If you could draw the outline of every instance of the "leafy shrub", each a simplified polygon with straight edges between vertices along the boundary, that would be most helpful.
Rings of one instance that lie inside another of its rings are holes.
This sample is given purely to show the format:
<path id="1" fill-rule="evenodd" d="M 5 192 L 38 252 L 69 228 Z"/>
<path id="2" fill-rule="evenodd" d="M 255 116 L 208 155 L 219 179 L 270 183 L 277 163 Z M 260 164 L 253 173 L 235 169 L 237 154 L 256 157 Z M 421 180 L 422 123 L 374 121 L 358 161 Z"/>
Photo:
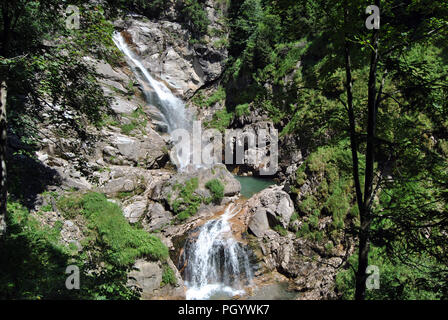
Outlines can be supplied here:
<path id="1" fill-rule="evenodd" d="M 173 210 L 177 215 L 177 219 L 181 221 L 185 220 L 197 213 L 200 205 L 203 199 L 194 192 L 198 187 L 198 178 L 193 178 L 187 181 L 186 181 L 184 185 L 178 184 L 174 185 L 173 189 L 180 190 L 178 197 L 174 200 L 172 204 Z"/>
<path id="2" fill-rule="evenodd" d="M 212 120 L 208 123 L 205 125 L 208 127 L 214 128 L 222 132 L 227 128 L 228 128 L 234 116 L 233 112 L 226 111 L 228 110 L 224 108 L 224 109 L 216 111 L 213 115 Z"/>
<path id="3" fill-rule="evenodd" d="M 325 246 L 325 249 L 327 253 L 331 253 L 334 247 L 333 243 L 332 242 L 328 242 Z"/>
<path id="4" fill-rule="evenodd" d="M 127 221 L 118 205 L 112 202 L 108 201 L 104 195 L 97 193 L 87 193 L 81 200 L 83 213 L 89 222 L 89 228 L 95 232 L 94 236 L 96 241 L 101 244 L 106 248 L 106 256 L 111 264 L 122 266 L 128 265 L 134 262 L 137 257 L 148 256 L 155 260 L 162 260 L 168 258 L 168 248 L 156 237 L 147 233 L 146 231 L 132 228 Z"/>
<path id="5" fill-rule="evenodd" d="M 212 199 L 215 204 L 219 204 L 224 196 L 224 186 L 220 180 L 218 179 L 212 179 L 205 184 L 205 187 L 211 191 L 212 195 Z"/>
<path id="6" fill-rule="evenodd" d="M 7 207 L 7 231 L 0 241 L 0 293 L 0 299 L 30 299 L 79 298 L 77 290 L 69 291 L 65 289 L 65 269 L 69 264 L 79 265 L 79 263 L 70 261 L 71 257 L 71 251 L 59 242 L 62 223 L 56 223 L 54 227 L 43 225 L 34 217 L 30 214 L 28 210 L 17 202 L 7 200 Z"/>
<path id="7" fill-rule="evenodd" d="M 174 271 L 172 270 L 170 266 L 166 265 L 164 265 L 163 270 L 161 286 L 163 286 L 168 284 L 175 285 L 177 284 L 177 279 L 176 279 Z"/>
<path id="8" fill-rule="evenodd" d="M 129 122 L 131 123 L 121 125 L 121 133 L 125 134 L 126 135 L 130 135 L 132 131 L 136 129 L 138 126 L 138 122 L 134 121 Z"/>
<path id="9" fill-rule="evenodd" d="M 73 195 L 69 196 L 65 195 L 60 198 L 56 203 L 56 205 L 59 210 L 62 214 L 64 218 L 69 219 L 73 219 L 79 214 L 82 207 L 81 208 L 81 203 L 80 201 L 81 195 Z"/>
<path id="10" fill-rule="evenodd" d="M 280 234 L 282 236 L 287 236 L 288 233 L 286 229 L 280 225 L 276 225 L 274 228 L 274 230 Z"/>
<path id="11" fill-rule="evenodd" d="M 366 300 L 382 300 L 386 299 L 399 300 L 414 300 L 439 299 L 444 295 L 440 285 L 430 274 L 424 270 L 430 270 L 437 262 L 423 254 L 410 259 L 407 264 L 398 263 L 400 258 L 393 258 L 388 256 L 386 250 L 380 247 L 371 246 L 369 253 L 369 265 L 375 265 L 379 267 L 380 275 L 380 288 L 376 290 L 366 290 Z M 336 277 L 336 289 L 342 297 L 342 299 L 354 299 L 355 277 L 352 267 L 339 272 Z M 356 270 L 357 266 L 358 254 L 353 254 L 349 259 L 348 263 Z M 416 268 L 412 266 L 417 262 L 421 265 L 425 265 L 425 268 Z"/>
<path id="12" fill-rule="evenodd" d="M 290 222 L 293 222 L 299 219 L 299 217 L 298 213 L 294 211 L 295 212 L 291 215 L 290 220 Z"/>
<path id="13" fill-rule="evenodd" d="M 214 105 L 216 103 L 220 101 L 225 100 L 226 96 L 226 93 L 224 88 L 223 87 L 219 87 L 206 101 L 206 105 L 210 107 Z"/>
<path id="14" fill-rule="evenodd" d="M 235 113 L 237 117 L 240 117 L 244 115 L 248 115 L 250 113 L 249 108 L 249 104 L 247 103 L 243 104 L 241 104 L 236 106 L 235 111 Z"/>
<path id="15" fill-rule="evenodd" d="M 198 39 L 203 35 L 207 33 L 207 29 L 210 22 L 208 19 L 207 14 L 203 7 L 204 5 L 198 0 L 180 0 L 180 10 L 185 23 L 192 34 L 193 38 Z"/>

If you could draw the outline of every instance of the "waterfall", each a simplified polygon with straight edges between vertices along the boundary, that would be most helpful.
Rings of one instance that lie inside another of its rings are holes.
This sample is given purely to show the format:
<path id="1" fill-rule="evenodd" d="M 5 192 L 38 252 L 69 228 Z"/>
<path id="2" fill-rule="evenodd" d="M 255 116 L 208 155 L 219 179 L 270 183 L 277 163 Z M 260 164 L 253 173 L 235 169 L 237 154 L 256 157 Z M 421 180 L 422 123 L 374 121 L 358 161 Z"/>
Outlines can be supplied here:
<path id="1" fill-rule="evenodd" d="M 231 226 L 229 220 L 238 213 L 239 208 L 231 204 L 226 209 L 223 215 L 218 219 L 209 221 L 200 227 L 199 234 L 197 239 L 190 239 L 186 244 L 180 261 L 180 265 L 186 265 L 184 273 L 185 283 L 187 287 L 187 299 L 207 299 L 215 296 L 224 297 L 222 296 L 230 297 L 246 293 L 243 288 L 249 284 L 253 276 L 253 271 L 250 265 L 248 251 L 238 242 L 232 237 Z"/>
<path id="2" fill-rule="evenodd" d="M 168 133 L 172 133 L 175 129 L 185 129 L 189 132 L 191 132 L 192 124 L 192 118 L 187 112 L 184 104 L 181 99 L 177 98 L 165 84 L 153 78 L 140 60 L 131 50 L 120 33 L 115 31 L 113 35 L 113 40 L 116 45 L 124 54 L 127 58 L 130 65 L 135 74 L 142 85 L 147 102 L 157 107 L 161 112 L 163 117 L 162 121 L 166 124 Z M 183 158 L 179 153 L 180 147 L 177 152 L 178 169 L 181 170 L 187 167 L 191 160 L 191 155 Z"/>
<path id="3" fill-rule="evenodd" d="M 186 265 L 184 273 L 185 283 L 187 287 L 187 299 L 206 299 L 216 295 L 231 297 L 246 292 L 242 289 L 251 281 L 253 274 L 249 260 L 248 251 L 238 242 L 233 238 L 229 221 L 232 217 L 238 213 L 237 207 L 229 205 L 222 216 L 218 219 L 209 221 L 200 228 L 199 235 L 195 242 L 191 237 L 185 247 L 181 259 L 182 265 Z M 130 49 L 120 33 L 115 32 L 112 39 L 127 58 L 129 64 L 142 86 L 147 102 L 157 107 L 161 112 L 168 131 L 174 140 L 173 133 L 176 129 L 184 129 L 192 133 L 192 119 L 187 113 L 183 102 L 178 98 L 161 82 L 154 79 L 150 74 L 141 61 Z M 183 158 L 180 150 L 175 149 L 178 170 L 183 171 L 192 161 L 192 152 L 186 153 Z M 201 142 L 202 137 L 193 137 L 195 143 Z M 180 149 L 183 147 L 184 139 L 181 140 Z M 197 164 L 196 169 L 203 166 Z"/>

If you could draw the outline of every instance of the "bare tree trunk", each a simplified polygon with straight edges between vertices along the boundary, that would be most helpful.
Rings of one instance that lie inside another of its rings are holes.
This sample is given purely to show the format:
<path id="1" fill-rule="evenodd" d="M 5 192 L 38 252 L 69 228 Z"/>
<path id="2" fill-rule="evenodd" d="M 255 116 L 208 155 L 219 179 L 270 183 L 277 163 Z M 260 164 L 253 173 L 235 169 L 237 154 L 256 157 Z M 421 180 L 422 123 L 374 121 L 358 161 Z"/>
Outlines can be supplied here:
<path id="1" fill-rule="evenodd" d="M 6 107 L 7 89 L 5 81 L 1 81 L 0 100 L 0 161 L 0 237 L 6 230 L 6 212 L 7 190 L 7 182 L 6 159 L 7 128 Z"/>
<path id="2" fill-rule="evenodd" d="M 360 211 L 362 210 L 363 204 L 363 198 L 359 176 L 358 144 L 356 133 L 355 114 L 354 116 L 352 85 L 353 86 L 352 80 L 351 67 L 350 43 L 348 38 L 348 34 L 345 34 L 345 60 L 346 82 L 347 106 L 349 121 L 350 139 L 351 149 L 353 168 L 353 175 L 355 187 L 357 204 Z M 348 10 L 347 1 L 345 1 L 344 23 L 347 27 L 348 19 Z"/>
<path id="3" fill-rule="evenodd" d="M 362 207 L 360 211 L 359 249 L 358 254 L 358 268 L 356 276 L 356 282 L 355 299 L 360 300 L 365 299 L 366 285 L 366 278 L 367 280 L 366 270 L 368 266 L 368 256 L 370 245 L 370 227 L 372 220 L 371 207 L 372 207 L 374 167 L 374 154 L 377 106 L 377 91 L 376 87 L 378 58 L 378 49 L 379 31 L 374 28 L 371 44 L 373 48 L 373 52 L 371 53 L 370 66 L 368 88 L 368 108 L 367 131 L 366 164 L 365 173 L 364 196 Z M 376 0 L 375 3 L 380 8 L 380 0 Z"/>

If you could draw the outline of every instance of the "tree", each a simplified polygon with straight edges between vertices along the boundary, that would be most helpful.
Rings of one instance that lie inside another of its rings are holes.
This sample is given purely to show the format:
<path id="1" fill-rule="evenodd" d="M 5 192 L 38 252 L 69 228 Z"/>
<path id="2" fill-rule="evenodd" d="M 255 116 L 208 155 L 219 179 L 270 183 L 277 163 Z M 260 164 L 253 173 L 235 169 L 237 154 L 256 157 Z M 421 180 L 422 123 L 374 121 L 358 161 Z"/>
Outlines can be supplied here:
<path id="1" fill-rule="evenodd" d="M 310 152 L 320 144 L 332 144 L 349 138 L 352 163 L 353 188 L 359 219 L 353 230 L 348 230 L 358 241 L 358 253 L 353 267 L 356 271 L 356 299 L 362 299 L 374 296 L 366 293 L 365 283 L 371 243 L 382 254 L 387 254 L 390 261 L 399 261 L 414 268 L 424 269 L 425 279 L 418 279 L 440 296 L 446 281 L 448 263 L 446 258 L 448 226 L 447 221 L 447 151 L 446 145 L 447 117 L 447 30 L 448 4 L 444 1 L 375 1 L 381 12 L 381 25 L 379 30 L 369 30 L 364 26 L 366 5 L 364 1 L 350 0 L 334 3 L 316 0 L 303 3 L 277 0 L 273 6 L 276 14 L 282 17 L 282 37 L 291 41 L 305 39 L 307 47 L 301 55 L 301 67 L 289 91 L 297 96 L 295 102 L 286 96 L 286 88 L 280 87 L 279 102 L 274 106 L 267 104 L 274 115 L 286 104 L 285 113 L 279 115 L 289 121 L 286 132 L 299 134 L 314 127 L 322 137 L 311 144 Z M 286 61 L 275 57 L 282 51 L 274 49 L 274 63 L 263 70 L 263 81 L 269 81 L 276 75 L 275 68 L 283 69 Z M 304 25 L 299 29 L 293 17 L 301 16 Z M 320 124 L 325 123 L 325 129 L 321 130 L 312 120 Z M 295 44 L 286 47 L 291 51 Z M 304 115 L 311 115 L 309 122 Z M 285 73 L 277 73 L 283 78 Z"/>
<path id="2" fill-rule="evenodd" d="M 6 226 L 6 210 L 7 188 L 6 156 L 7 125 L 6 110 L 6 106 L 7 90 L 5 81 L 1 81 L 0 96 L 0 161 L 0 236 L 5 232 Z"/>
<path id="3" fill-rule="evenodd" d="M 366 290 L 366 272 L 368 261 L 372 221 L 376 218 L 373 208 L 376 195 L 379 189 L 384 188 L 381 184 L 384 178 L 384 164 L 377 160 L 378 149 L 383 142 L 377 135 L 377 119 L 378 109 L 383 101 L 383 91 L 389 72 L 395 73 L 399 72 L 396 65 L 391 67 L 391 54 L 402 47 L 415 45 L 418 41 L 422 41 L 442 30 L 447 27 L 447 22 L 438 20 L 435 27 L 428 29 L 428 25 L 420 18 L 414 27 L 416 31 L 403 41 L 397 42 L 399 32 L 406 34 L 402 28 L 391 23 L 386 27 L 389 34 L 393 32 L 393 36 L 386 39 L 383 52 L 379 51 L 380 30 L 374 28 L 369 41 L 365 38 L 361 41 L 368 49 L 370 56 L 369 72 L 367 90 L 367 131 L 365 136 L 366 144 L 364 153 L 366 161 L 364 183 L 364 191 L 361 190 L 358 154 L 359 150 L 359 136 L 356 131 L 355 119 L 353 109 L 353 88 L 351 57 L 351 42 L 348 25 L 352 23 L 348 20 L 350 8 L 348 1 L 344 1 L 345 55 L 346 85 L 346 103 L 349 121 L 353 166 L 353 173 L 360 219 L 360 225 L 358 233 L 358 268 L 356 274 L 356 285 L 355 298 L 361 300 L 365 298 Z M 391 5 L 385 12 L 392 14 L 395 6 Z M 414 13 L 424 9 L 414 4 Z M 395 183 L 403 183 L 399 176 L 395 176 Z M 442 8 L 447 9 L 446 5 L 439 3 L 440 7 L 435 6 L 431 8 Z M 378 85 L 377 76 L 381 71 L 381 81 Z M 380 1 L 376 0 L 375 5 L 381 9 Z M 437 17 L 437 13 L 431 12 L 433 14 Z M 383 62 L 380 68 L 379 62 Z M 393 199 L 399 203 L 399 199 Z M 375 167 L 375 163 L 380 164 Z"/>
<path id="4" fill-rule="evenodd" d="M 1 109 L 0 124 L 1 134 L 0 149 L 1 179 L 0 210 L 0 221 L 5 221 L 7 196 L 6 176 L 7 170 L 7 134 L 14 134 L 32 147 L 37 135 L 39 122 L 48 121 L 59 124 L 65 123 L 82 138 L 86 137 L 85 126 L 87 121 L 96 125 L 100 123 L 102 110 L 106 110 L 110 100 L 104 97 L 103 92 L 96 80 L 94 68 L 85 63 L 82 57 L 90 53 L 106 59 L 112 55 L 110 50 L 104 50 L 104 43 L 113 45 L 110 34 L 114 29 L 105 23 L 100 8 L 84 9 L 90 1 L 75 1 L 84 14 L 81 24 L 81 30 L 68 30 L 65 26 L 65 8 L 59 1 L 51 0 L 30 1 L 24 0 L 2 1 L 0 20 L 1 43 L 0 56 Z M 100 45 L 92 46 L 87 40 L 93 38 L 103 39 Z M 45 108 L 51 115 L 50 119 L 44 120 L 41 113 Z M 73 116 L 66 116 L 69 112 Z"/>

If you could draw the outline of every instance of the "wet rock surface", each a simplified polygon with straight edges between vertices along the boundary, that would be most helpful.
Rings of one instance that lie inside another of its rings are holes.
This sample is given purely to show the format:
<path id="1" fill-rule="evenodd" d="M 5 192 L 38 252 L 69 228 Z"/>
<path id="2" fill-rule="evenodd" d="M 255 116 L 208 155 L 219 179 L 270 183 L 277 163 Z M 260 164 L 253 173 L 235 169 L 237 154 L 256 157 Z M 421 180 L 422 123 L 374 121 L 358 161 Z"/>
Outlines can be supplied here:
<path id="1" fill-rule="evenodd" d="M 209 29 L 221 30 L 222 37 L 206 35 L 205 39 L 206 43 L 200 43 L 190 44 L 191 34 L 185 25 L 181 24 L 176 16 L 179 12 L 174 11 L 160 20 L 149 20 L 135 15 L 131 18 L 114 22 L 116 27 L 126 32 L 128 41 L 133 45 L 135 51 L 143 60 L 144 65 L 157 79 L 162 81 L 180 97 L 185 99 L 191 97 L 195 91 L 204 85 L 215 81 L 221 76 L 228 54 L 226 48 L 216 45 L 217 41 L 226 36 L 221 21 L 224 13 L 212 1 L 207 1 L 206 10 L 210 23 Z"/>

